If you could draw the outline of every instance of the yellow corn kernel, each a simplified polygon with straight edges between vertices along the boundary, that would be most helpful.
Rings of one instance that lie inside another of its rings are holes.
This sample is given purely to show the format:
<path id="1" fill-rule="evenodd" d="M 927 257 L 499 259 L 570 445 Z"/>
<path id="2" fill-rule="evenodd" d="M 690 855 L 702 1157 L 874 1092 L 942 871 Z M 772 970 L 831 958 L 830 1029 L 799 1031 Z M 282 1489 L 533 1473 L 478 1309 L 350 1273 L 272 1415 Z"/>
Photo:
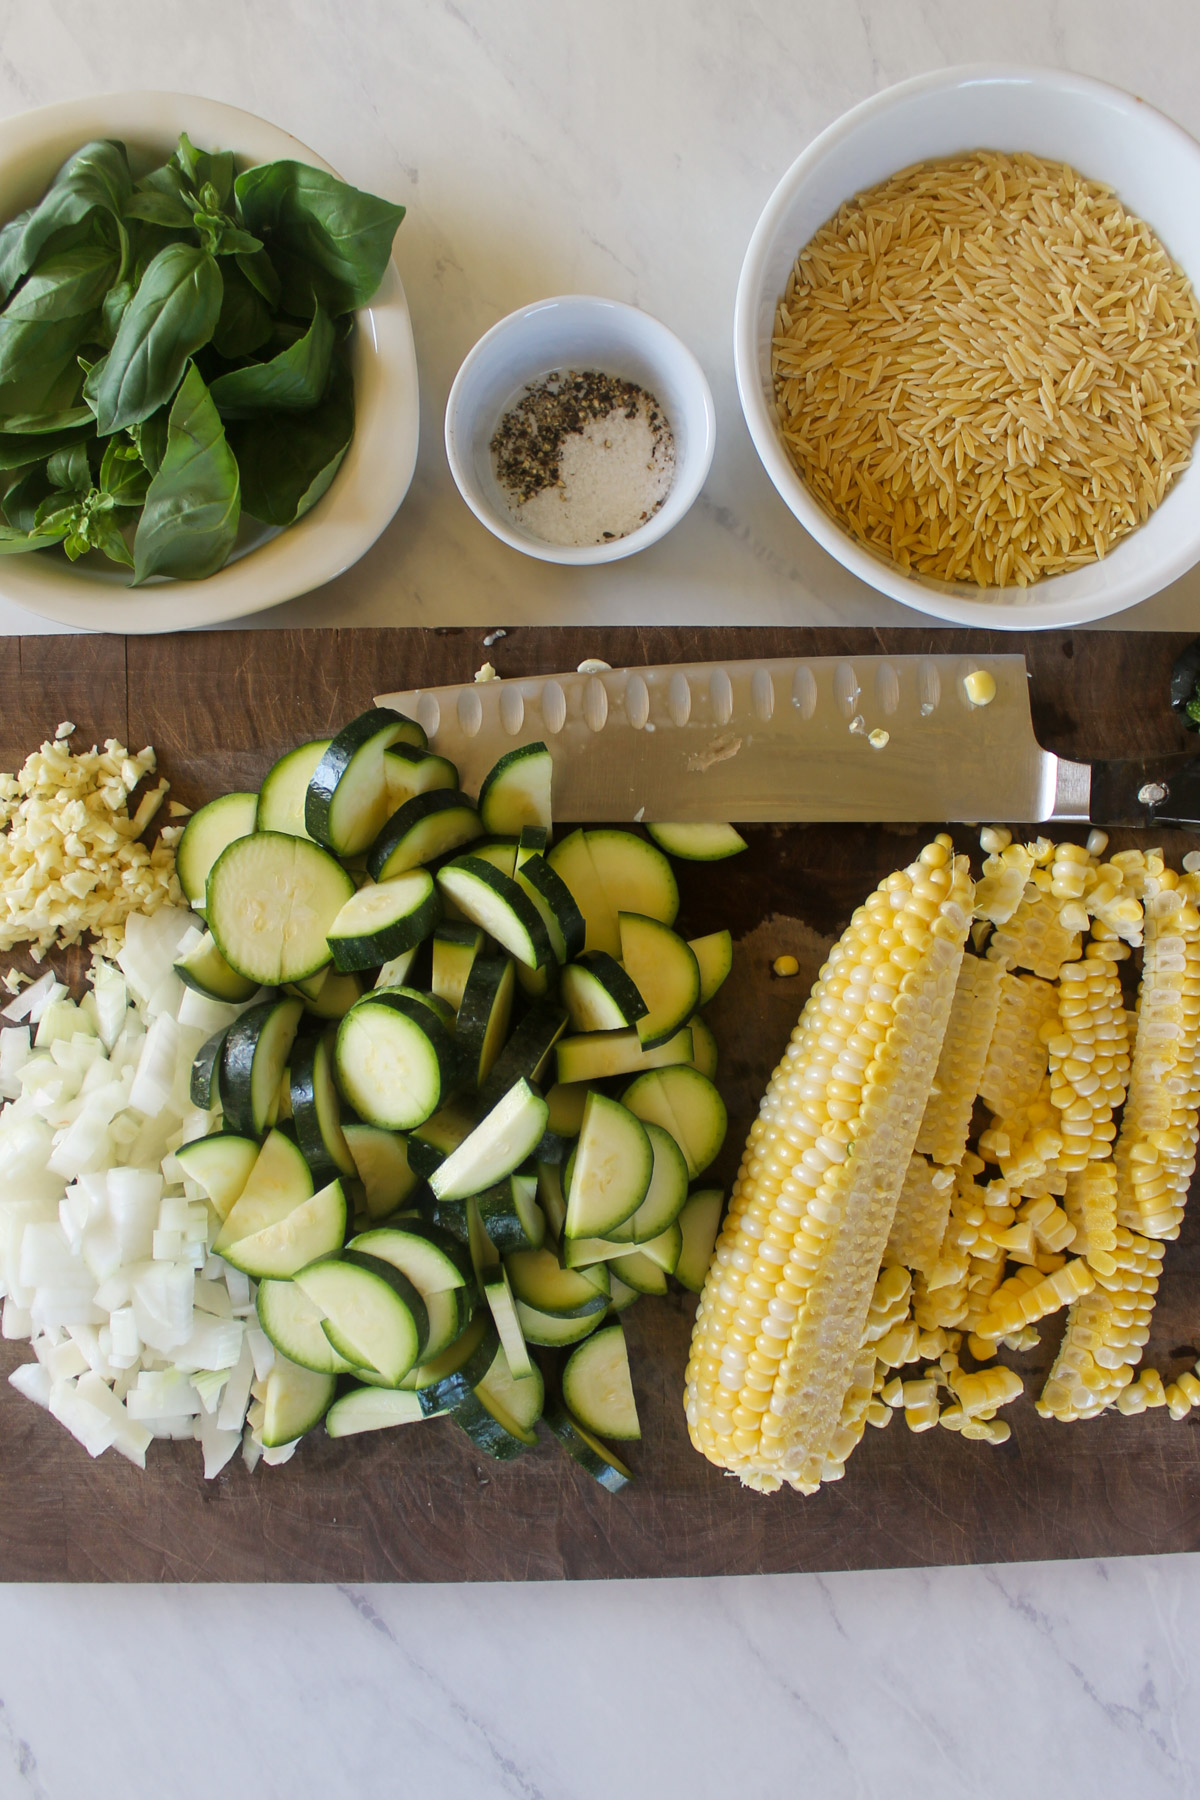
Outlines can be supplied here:
<path id="1" fill-rule="evenodd" d="M 995 1114 L 1004 1117 L 1017 1114 L 1032 1103 L 1040 1091 L 1048 1066 L 1047 1050 L 1041 1035 L 1042 1026 L 1052 1019 L 1057 1020 L 1057 997 L 1053 986 L 1033 976 L 1005 974 L 1001 982 L 996 1021 L 977 1093 Z"/>
<path id="2" fill-rule="evenodd" d="M 909 1161 L 884 1255 L 884 1264 L 895 1264 L 927 1274 L 938 1261 L 948 1222 L 955 1179 L 950 1171 L 934 1169 L 925 1157 L 914 1153 Z"/>
<path id="3" fill-rule="evenodd" d="M 1188 1416 L 1192 1408 L 1192 1402 L 1182 1390 L 1177 1382 L 1172 1382 L 1165 1387 L 1165 1402 L 1172 1420 L 1178 1421 Z"/>
<path id="4" fill-rule="evenodd" d="M 974 910 L 980 920 L 996 925 L 1007 924 L 1022 901 L 1033 866 L 1033 853 L 1027 846 L 1010 843 L 989 854 L 984 862 L 982 874 L 975 891 Z"/>
<path id="5" fill-rule="evenodd" d="M 917 1140 L 917 1149 L 941 1166 L 957 1166 L 966 1150 L 972 1111 L 994 1033 L 1001 998 L 1003 973 L 995 962 L 964 955 L 936 1074 Z"/>
<path id="6" fill-rule="evenodd" d="M 1060 922 L 1058 901 L 1051 895 L 1037 888 L 1027 889 L 1024 897 L 1007 923 L 998 925 L 989 942 L 987 956 L 1006 969 L 1022 968 L 1045 980 L 1057 980 L 1064 965 L 1079 957 L 1081 944 L 1079 932 L 1066 930 Z"/>

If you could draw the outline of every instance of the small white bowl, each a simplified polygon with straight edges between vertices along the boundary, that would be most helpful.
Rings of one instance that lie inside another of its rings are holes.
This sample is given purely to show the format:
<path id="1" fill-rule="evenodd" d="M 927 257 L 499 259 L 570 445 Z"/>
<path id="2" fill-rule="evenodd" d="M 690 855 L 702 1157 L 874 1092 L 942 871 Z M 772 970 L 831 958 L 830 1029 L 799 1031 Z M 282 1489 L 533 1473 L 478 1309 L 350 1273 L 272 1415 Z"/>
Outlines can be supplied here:
<path id="1" fill-rule="evenodd" d="M 416 459 L 419 415 L 416 360 L 407 302 L 396 265 L 390 260 L 371 304 L 357 312 L 353 356 L 356 415 L 354 436 L 328 492 L 295 524 L 281 532 L 246 519 L 232 561 L 202 581 L 156 580 L 131 589 L 128 574 L 91 556 L 73 565 L 49 551 L 0 559 L 0 593 L 36 615 L 68 626 L 122 633 L 153 633 L 213 625 L 273 606 L 331 580 L 360 558 L 388 524 L 410 486 Z M 68 154 L 94 137 L 125 141 L 137 174 L 171 153 L 184 129 L 201 148 L 231 149 L 239 168 L 277 159 L 293 159 L 334 173 L 324 161 L 288 133 L 241 109 L 195 96 L 150 90 L 101 95 L 54 105 L 0 121 L 0 220 L 7 220 L 38 198 Z"/>
<path id="2" fill-rule="evenodd" d="M 940 71 L 894 86 L 851 110 L 813 141 L 782 178 L 758 221 L 743 263 L 735 307 L 734 350 L 739 394 L 752 439 L 772 481 L 796 518 L 833 557 L 871 586 L 918 610 L 962 624 L 1014 630 L 1069 627 L 1106 617 L 1159 591 L 1200 561 L 1200 454 L 1176 481 L 1160 507 L 1099 562 L 1026 588 L 988 589 L 910 576 L 851 537 L 819 506 L 789 459 L 777 425 L 770 362 L 774 313 L 798 252 L 842 202 L 910 164 L 979 148 L 1028 152 L 1069 163 L 1084 175 L 1111 185 L 1126 206 L 1146 220 L 1200 289 L 1200 143 L 1140 99 L 1094 80 L 1058 71 L 1005 66 L 971 66 Z"/>
<path id="3" fill-rule="evenodd" d="M 545 561 L 571 565 L 591 565 L 618 561 L 659 540 L 679 522 L 697 497 L 710 468 L 715 445 L 715 412 L 710 388 L 696 358 L 665 325 L 640 310 L 613 300 L 579 295 L 550 298 L 518 310 L 497 323 L 479 340 L 460 367 L 449 396 L 445 424 L 446 452 L 458 490 L 476 517 L 497 537 L 515 549 Z M 624 537 L 597 545 L 569 546 L 551 544 L 524 529 L 513 516 L 495 475 L 490 445 L 497 426 L 528 386 L 556 370 L 598 370 L 636 383 L 660 401 L 674 436 L 675 474 L 663 505 L 642 525 Z"/>

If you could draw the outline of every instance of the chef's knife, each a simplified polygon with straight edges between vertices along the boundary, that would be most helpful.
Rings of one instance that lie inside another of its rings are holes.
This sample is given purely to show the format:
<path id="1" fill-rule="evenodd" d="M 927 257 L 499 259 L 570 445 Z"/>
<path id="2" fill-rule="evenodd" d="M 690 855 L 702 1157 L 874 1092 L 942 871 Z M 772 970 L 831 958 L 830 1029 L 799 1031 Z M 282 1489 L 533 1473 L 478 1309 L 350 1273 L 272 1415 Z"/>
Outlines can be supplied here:
<path id="1" fill-rule="evenodd" d="M 1200 758 L 1178 757 L 1085 763 L 1068 761 L 1040 747 L 1033 732 L 1025 657 L 1007 654 L 775 659 L 614 669 L 590 663 L 573 673 L 510 678 L 382 695 L 378 701 L 419 719 L 437 750 L 457 764 L 463 789 L 474 792 L 503 752 L 541 738 L 553 756 L 556 814 L 575 821 L 1081 821 L 1130 826 L 1200 823 Z M 994 681 L 995 695 L 984 705 L 970 697 L 987 690 Z"/>

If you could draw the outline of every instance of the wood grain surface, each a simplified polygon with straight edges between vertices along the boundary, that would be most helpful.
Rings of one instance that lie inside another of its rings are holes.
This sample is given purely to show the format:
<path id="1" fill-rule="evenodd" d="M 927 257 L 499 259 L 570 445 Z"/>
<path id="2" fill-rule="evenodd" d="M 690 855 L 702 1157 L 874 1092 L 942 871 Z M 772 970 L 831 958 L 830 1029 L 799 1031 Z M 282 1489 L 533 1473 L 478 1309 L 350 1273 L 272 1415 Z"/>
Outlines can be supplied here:
<path id="1" fill-rule="evenodd" d="M 752 1495 L 708 1465 L 688 1444 L 680 1402 L 693 1299 L 640 1301 L 626 1318 L 644 1439 L 633 1452 L 638 1481 L 617 1497 L 602 1491 L 546 1438 L 538 1450 L 502 1466 L 481 1457 L 449 1421 L 333 1442 L 316 1432 L 285 1467 L 248 1474 L 239 1460 L 206 1485 L 194 1444 L 154 1444 L 144 1475 L 110 1452 L 94 1463 L 48 1416 L 0 1384 L 0 1578 L 7 1580 L 489 1580 L 731 1574 L 961 1563 L 1190 1550 L 1200 1547 L 1200 1415 L 1176 1424 L 1162 1411 L 1065 1426 L 1038 1418 L 1028 1397 L 1006 1410 L 1014 1435 L 998 1450 L 944 1432 L 868 1431 L 843 1480 L 812 1497 Z M 87 740 L 116 735 L 135 748 L 153 743 L 176 796 L 194 806 L 223 790 L 256 786 L 275 757 L 299 739 L 329 733 L 383 690 L 468 679 L 488 655 L 502 674 L 552 673 L 597 655 L 616 665 L 723 657 L 1024 650 L 1031 666 L 1034 718 L 1044 744 L 1074 758 L 1169 753 L 1189 746 L 1166 704 L 1168 670 L 1184 639 L 1166 634 L 987 634 L 932 630 L 598 629 L 516 629 L 485 651 L 480 630 L 269 631 L 141 638 L 76 637 L 11 640 L 0 676 L 0 767 L 10 769 L 67 717 Z M 732 1125 L 716 1176 L 730 1180 L 750 1121 L 827 943 L 882 874 L 907 860 L 931 827 L 750 827 L 748 854 L 682 881 L 681 928 L 689 935 L 729 924 L 739 941 L 733 976 L 712 1009 Z M 1200 1350 L 1200 1232 L 1194 1215 L 1168 1253 L 1147 1359 L 1168 1376 L 1191 1364 Z M 1016 1360 L 1033 1395 L 1055 1351 L 1055 1320 L 1036 1353 Z M 796 951 L 803 971 L 792 983 L 772 979 L 769 962 L 782 948 Z M 1194 841 L 1175 833 L 1154 834 L 1176 861 Z M 4 1344 L 1 1372 L 28 1358 L 28 1346 Z M 974 832 L 958 828 L 959 847 L 977 851 Z"/>

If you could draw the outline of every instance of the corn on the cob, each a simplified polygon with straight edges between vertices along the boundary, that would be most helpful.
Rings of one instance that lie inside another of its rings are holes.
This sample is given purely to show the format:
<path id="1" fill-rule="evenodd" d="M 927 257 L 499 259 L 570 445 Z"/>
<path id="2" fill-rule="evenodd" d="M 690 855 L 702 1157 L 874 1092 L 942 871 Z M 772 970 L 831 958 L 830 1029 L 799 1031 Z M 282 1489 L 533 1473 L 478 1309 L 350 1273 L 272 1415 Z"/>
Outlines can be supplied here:
<path id="1" fill-rule="evenodd" d="M 1117 1189 L 1116 1167 L 1111 1159 L 1092 1163 L 1069 1176 L 1063 1203 L 1066 1216 L 1076 1230 L 1072 1246 L 1097 1270 L 1103 1273 L 1113 1273 L 1111 1253 L 1115 1244 Z"/>
<path id="2" fill-rule="evenodd" d="M 1114 1153 L 1117 1182 L 1117 1217 L 1126 1227 L 1156 1238 L 1176 1237 L 1195 1164 L 1200 1086 L 1200 922 L 1189 876 L 1172 889 L 1170 871 L 1160 872 L 1158 890 L 1146 899 L 1144 962 L 1128 1096 Z"/>
<path id="3" fill-rule="evenodd" d="M 1030 886 L 1009 921 L 996 927 L 988 945 L 986 956 L 1008 970 L 1016 967 L 1029 970 L 1037 976 L 1050 981 L 1057 979 L 1064 964 L 1080 955 L 1081 937 L 1078 925 L 1068 928 L 1060 919 L 1061 904 L 1053 895 L 1037 886 Z"/>
<path id="4" fill-rule="evenodd" d="M 917 1140 L 917 1150 L 942 1166 L 957 1166 L 966 1151 L 973 1109 L 996 1024 L 1004 975 L 998 964 L 973 956 L 964 956 L 936 1074 Z"/>
<path id="5" fill-rule="evenodd" d="M 889 877 L 858 912 L 825 967 L 771 1083 L 747 1145 L 726 1220 L 698 1308 L 687 1375 L 686 1407 L 691 1440 L 711 1461 L 736 1472 L 748 1484 L 770 1492 L 784 1481 L 806 1489 L 819 1481 L 836 1447 L 847 1396 L 853 1388 L 872 1294 L 947 1022 L 969 922 L 971 887 L 965 858 L 953 859 L 949 840 L 938 839 L 909 869 Z"/>
<path id="6" fill-rule="evenodd" d="M 1111 1274 L 1096 1273 L 1096 1286 L 1071 1306 L 1058 1355 L 1037 1404 L 1039 1413 L 1063 1420 L 1087 1419 L 1113 1404 L 1130 1383 L 1148 1337 L 1164 1247 L 1161 1241 L 1153 1241 L 1119 1226 L 1112 1255 L 1116 1267 Z"/>
<path id="7" fill-rule="evenodd" d="M 1057 996 L 1053 985 L 1034 976 L 1006 973 L 1002 976 L 996 1021 L 986 1061 L 979 1081 L 978 1094 L 997 1117 L 1013 1117 L 1033 1102 L 1040 1090 L 1048 1070 L 1048 1053 L 1041 1027 L 1057 1018 Z"/>
<path id="8" fill-rule="evenodd" d="M 948 1223 L 955 1179 L 952 1169 L 934 1168 L 923 1155 L 913 1154 L 906 1172 L 883 1259 L 884 1264 L 928 1274 L 937 1263 Z"/>
<path id="9" fill-rule="evenodd" d="M 1116 1134 L 1112 1112 L 1124 1102 L 1130 1063 L 1125 1009 L 1116 969 L 1105 944 L 1089 944 L 1085 958 L 1065 965 L 1060 979 L 1057 1029 L 1050 1023 L 1043 1027 L 1049 1054 L 1050 1098 L 1058 1114 L 1057 1128 L 1063 1144 L 1056 1157 L 1057 1169 L 1070 1174 L 1110 1155 L 1110 1145 Z"/>

